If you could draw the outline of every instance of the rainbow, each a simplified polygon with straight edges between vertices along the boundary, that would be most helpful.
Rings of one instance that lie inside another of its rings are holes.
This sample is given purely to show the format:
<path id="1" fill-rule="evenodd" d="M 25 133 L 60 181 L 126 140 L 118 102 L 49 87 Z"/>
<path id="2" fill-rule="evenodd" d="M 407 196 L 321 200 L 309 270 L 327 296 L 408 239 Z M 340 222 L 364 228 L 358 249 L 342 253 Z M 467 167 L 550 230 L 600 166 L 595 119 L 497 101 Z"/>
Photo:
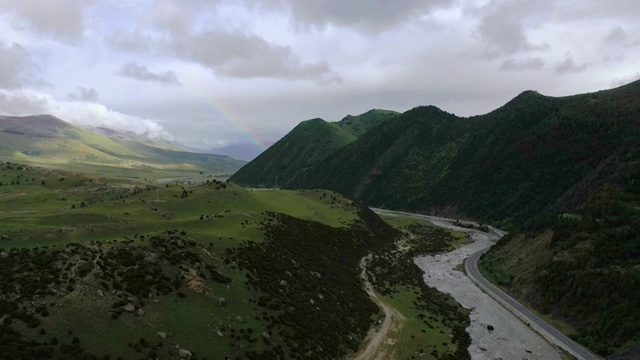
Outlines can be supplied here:
<path id="1" fill-rule="evenodd" d="M 264 151 L 267 147 L 264 143 L 253 130 L 250 126 L 248 126 L 239 120 L 237 116 L 233 116 L 229 108 L 224 105 L 220 102 L 214 102 L 214 99 L 207 98 L 207 103 L 211 106 L 212 110 L 216 113 L 218 119 L 222 119 L 225 123 L 236 129 L 240 132 L 245 135 L 248 140 L 253 144 L 259 147 L 260 150 Z"/>
<path id="2" fill-rule="evenodd" d="M 191 87 L 184 87 L 192 94 L 206 102 L 212 110 L 216 119 L 222 119 L 227 125 L 243 134 L 249 141 L 263 151 L 267 148 L 264 141 L 262 141 L 249 125 L 248 126 L 239 120 L 239 117 L 233 115 L 230 109 L 220 101 L 214 99 L 214 96 L 210 95 L 205 95 L 208 91 L 196 91 Z"/>

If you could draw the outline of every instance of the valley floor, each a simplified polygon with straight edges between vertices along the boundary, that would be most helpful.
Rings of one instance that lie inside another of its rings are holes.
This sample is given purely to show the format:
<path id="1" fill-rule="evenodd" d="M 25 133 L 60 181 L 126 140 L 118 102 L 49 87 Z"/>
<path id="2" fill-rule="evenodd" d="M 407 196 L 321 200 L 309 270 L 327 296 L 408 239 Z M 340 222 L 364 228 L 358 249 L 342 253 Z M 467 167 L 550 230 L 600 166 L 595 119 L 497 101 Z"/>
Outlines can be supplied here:
<path id="1" fill-rule="evenodd" d="M 474 241 L 453 251 L 430 256 L 422 256 L 415 259 L 415 264 L 424 271 L 424 280 L 426 284 L 450 295 L 464 307 L 470 310 L 471 323 L 467 330 L 471 337 L 472 342 L 468 349 L 472 359 L 476 360 L 495 359 L 500 358 L 504 359 L 553 360 L 562 358 L 558 351 L 539 335 L 520 321 L 520 320 L 483 292 L 468 278 L 460 271 L 456 270 L 468 255 L 489 245 L 497 239 L 489 234 L 461 227 L 456 227 L 446 221 L 429 218 L 435 225 L 468 233 Z M 394 214 L 384 211 L 385 216 Z M 489 325 L 493 326 L 493 331 L 488 330 Z"/>

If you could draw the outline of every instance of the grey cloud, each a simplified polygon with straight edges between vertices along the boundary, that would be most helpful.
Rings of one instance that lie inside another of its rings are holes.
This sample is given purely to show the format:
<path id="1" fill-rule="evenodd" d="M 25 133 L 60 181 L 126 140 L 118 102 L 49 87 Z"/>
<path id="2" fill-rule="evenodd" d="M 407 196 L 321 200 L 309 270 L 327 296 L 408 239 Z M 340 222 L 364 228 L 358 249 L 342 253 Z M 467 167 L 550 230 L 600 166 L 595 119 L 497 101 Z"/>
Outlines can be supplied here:
<path id="1" fill-rule="evenodd" d="M 326 62 L 310 63 L 304 63 L 294 54 L 290 47 L 270 43 L 260 37 L 239 32 L 230 32 L 221 29 L 207 31 L 187 37 L 173 44 L 173 51 L 179 56 L 185 57 L 209 68 L 220 74 L 231 77 L 246 78 L 271 77 L 289 79 L 297 79 L 314 80 L 320 82 L 340 82 L 340 77 L 332 71 Z"/>
<path id="2" fill-rule="evenodd" d="M 26 0 L 0 0 L 0 8 L 9 12 L 13 12 L 31 28 L 35 31 L 52 35 L 56 37 L 69 40 L 78 38 L 82 36 L 84 29 L 84 13 L 86 9 L 94 4 L 96 0 L 62 0 L 48 1 Z"/>
<path id="3" fill-rule="evenodd" d="M 627 39 L 628 35 L 625 30 L 620 27 L 621 26 L 616 26 L 610 30 L 604 38 L 605 43 L 621 42 Z"/>
<path id="4" fill-rule="evenodd" d="M 175 34 L 179 33 L 184 34 L 189 32 L 193 19 L 193 14 L 187 6 L 182 2 L 163 1 L 156 4 L 153 8 L 149 18 L 151 24 L 162 30 L 165 30 Z"/>
<path id="5" fill-rule="evenodd" d="M 178 85 L 180 84 L 175 73 L 173 71 L 169 71 L 158 73 L 154 73 L 149 70 L 146 66 L 139 65 L 134 62 L 129 63 L 125 64 L 118 70 L 117 74 L 122 76 L 141 81 L 156 82 L 165 85 Z"/>
<path id="6" fill-rule="evenodd" d="M 535 70 L 539 70 L 543 68 L 545 64 L 543 60 L 539 58 L 527 58 L 522 60 L 508 59 L 504 60 L 500 66 L 500 70 L 507 71 L 512 71 Z"/>
<path id="7" fill-rule="evenodd" d="M 47 113 L 48 106 L 47 105 L 47 101 L 44 97 L 30 96 L 31 94 L 16 90 L 10 91 L 4 90 L 0 90 L 0 113 L 4 115 L 20 116 L 24 116 Z"/>
<path id="8" fill-rule="evenodd" d="M 322 27 L 327 25 L 344 26 L 371 33 L 378 33 L 409 22 L 429 13 L 434 9 L 446 7 L 452 4 L 454 0 L 398 0 L 394 1 L 382 0 L 352 0 L 348 1 L 340 0 L 327 0 L 323 1 L 311 0 L 249 0 L 249 2 L 257 3 L 264 7 L 290 13 L 298 25 L 308 25 Z"/>
<path id="9" fill-rule="evenodd" d="M 609 18 L 633 20 L 635 23 L 640 15 L 640 9 L 637 0 L 627 0 L 605 1 L 594 0 L 592 1 L 582 1 L 577 5 L 578 3 L 571 1 L 562 1 L 557 4 L 559 8 L 558 14 L 560 18 L 571 19 L 571 18 L 586 19 L 605 19 Z"/>
<path id="10" fill-rule="evenodd" d="M 34 68 L 29 54 L 20 44 L 14 43 L 12 45 L 8 46 L 1 42 L 0 43 L 0 88 L 13 88 L 18 87 L 29 81 L 29 72 Z"/>
<path id="11" fill-rule="evenodd" d="M 75 92 L 70 92 L 67 96 L 70 100 L 88 102 L 99 102 L 99 97 L 98 93 L 94 88 L 77 87 Z"/>
<path id="12" fill-rule="evenodd" d="M 478 11 L 483 14 L 476 31 L 487 46 L 483 56 L 492 59 L 503 56 L 526 52 L 547 50 L 550 48 L 548 44 L 535 44 L 530 42 L 526 34 L 524 23 L 525 14 L 527 11 L 526 6 L 522 7 L 518 7 L 511 3 L 502 3 L 495 7 L 493 2 L 487 7 Z"/>
<path id="13" fill-rule="evenodd" d="M 592 64 L 588 63 L 577 64 L 569 54 L 565 60 L 555 66 L 554 71 L 555 74 L 578 73 L 586 70 Z"/>
<path id="14" fill-rule="evenodd" d="M 119 31 L 112 34 L 106 38 L 106 42 L 112 49 L 120 51 L 136 53 L 146 53 L 152 51 L 155 40 L 151 37 L 139 31 L 127 32 Z"/>
<path id="15" fill-rule="evenodd" d="M 190 61 L 201 65 L 220 75 L 236 78 L 278 78 L 292 80 L 312 80 L 320 84 L 339 83 L 343 80 L 340 75 L 333 71 L 327 62 L 323 61 L 312 63 L 303 62 L 299 57 L 295 55 L 289 46 L 273 44 L 258 36 L 237 31 L 228 31 L 224 29 L 212 29 L 204 31 L 189 33 L 173 32 L 159 39 L 140 32 L 124 33 L 117 33 L 108 41 L 114 49 L 143 53 L 148 52 L 172 55 L 180 59 Z"/>

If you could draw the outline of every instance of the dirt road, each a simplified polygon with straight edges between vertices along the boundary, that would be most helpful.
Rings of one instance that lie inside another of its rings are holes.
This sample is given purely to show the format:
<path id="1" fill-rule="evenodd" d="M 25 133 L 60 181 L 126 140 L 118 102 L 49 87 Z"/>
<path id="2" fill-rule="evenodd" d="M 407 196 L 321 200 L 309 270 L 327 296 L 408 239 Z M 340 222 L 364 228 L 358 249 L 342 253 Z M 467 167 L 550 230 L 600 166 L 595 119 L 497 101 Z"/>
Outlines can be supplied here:
<path id="1" fill-rule="evenodd" d="M 350 360 L 361 360 L 388 359 L 393 358 L 392 347 L 384 345 L 394 341 L 391 337 L 392 333 L 397 332 L 406 318 L 394 308 L 384 303 L 380 298 L 369 281 L 366 273 L 367 265 L 373 255 L 369 254 L 361 259 L 360 263 L 361 271 L 361 277 L 367 293 L 378 306 L 383 310 L 385 317 L 383 323 L 377 328 L 372 329 L 365 340 L 366 346 L 360 351 L 350 358 Z"/>

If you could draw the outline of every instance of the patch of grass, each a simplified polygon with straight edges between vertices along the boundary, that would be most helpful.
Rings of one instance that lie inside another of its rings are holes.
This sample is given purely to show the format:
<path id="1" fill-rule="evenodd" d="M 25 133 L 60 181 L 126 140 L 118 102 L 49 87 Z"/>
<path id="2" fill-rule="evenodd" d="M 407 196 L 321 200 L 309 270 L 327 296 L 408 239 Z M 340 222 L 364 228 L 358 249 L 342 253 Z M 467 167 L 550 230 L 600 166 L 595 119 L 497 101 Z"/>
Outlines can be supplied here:
<path id="1" fill-rule="evenodd" d="M 417 358 L 436 358 L 438 354 L 444 354 L 454 352 L 457 347 L 451 341 L 451 324 L 444 325 L 442 315 L 433 313 L 420 308 L 421 299 L 420 295 L 422 291 L 421 287 L 399 286 L 394 289 L 393 294 L 383 298 L 385 302 L 399 311 L 406 319 L 397 333 L 393 345 L 387 343 L 390 347 L 389 353 L 393 352 L 396 359 L 409 359 L 413 356 Z"/>
<path id="2" fill-rule="evenodd" d="M 421 239 L 421 232 L 423 232 L 430 228 L 437 228 L 432 223 L 424 219 L 420 219 L 406 215 L 392 214 L 394 215 L 387 214 L 389 215 L 382 215 L 381 218 L 390 225 L 399 230 L 406 232 L 410 234 L 409 238 L 417 239 Z M 446 250 L 452 250 L 456 248 L 469 243 L 470 239 L 466 233 L 459 231 L 441 228 L 440 229 L 452 236 L 448 239 Z M 424 241 L 429 241 L 427 237 Z"/>
<path id="3" fill-rule="evenodd" d="M 368 267 L 371 279 L 377 292 L 383 296 L 385 302 L 398 310 L 407 319 L 394 334 L 397 342 L 393 347 L 389 344 L 388 354 L 394 353 L 394 358 L 401 359 L 413 358 L 464 359 L 469 357 L 467 349 L 470 339 L 465 330 L 469 323 L 468 312 L 450 296 L 439 292 L 424 283 L 421 272 L 413 262 L 414 258 L 419 255 L 436 253 L 451 250 L 460 240 L 451 233 L 429 223 L 414 222 L 410 219 L 392 217 L 391 222 L 404 231 L 403 237 L 394 244 L 390 244 L 385 250 L 375 254 Z"/>

